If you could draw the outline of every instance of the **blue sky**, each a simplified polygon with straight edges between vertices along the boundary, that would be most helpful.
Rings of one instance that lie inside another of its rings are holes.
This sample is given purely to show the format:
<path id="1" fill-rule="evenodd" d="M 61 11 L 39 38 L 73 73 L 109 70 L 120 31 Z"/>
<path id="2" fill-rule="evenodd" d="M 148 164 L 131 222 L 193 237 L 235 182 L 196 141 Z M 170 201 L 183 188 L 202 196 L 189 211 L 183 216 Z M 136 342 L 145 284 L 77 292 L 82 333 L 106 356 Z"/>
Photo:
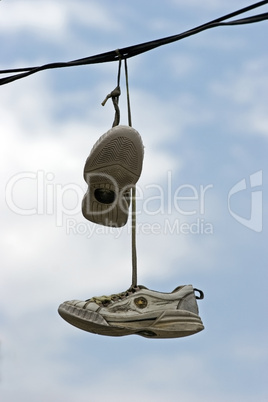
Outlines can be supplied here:
<path id="1" fill-rule="evenodd" d="M 58 316 L 57 307 L 63 301 L 119 292 L 128 288 L 131 281 L 131 246 L 128 226 L 119 231 L 97 227 L 84 219 L 79 204 L 87 186 L 83 179 L 84 163 L 95 141 L 111 127 L 114 113 L 111 101 L 102 107 L 101 102 L 116 85 L 117 64 L 113 63 L 46 71 L 1 87 L 0 92 L 1 169 L 0 226 L 2 260 L 0 298 L 0 393 L 2 402 L 55 401 L 148 401 L 266 401 L 268 396 L 267 377 L 268 346 L 267 303 L 267 152 L 268 144 L 267 95 L 268 91 L 267 22 L 245 26 L 216 28 L 128 60 L 133 127 L 141 133 L 145 147 L 144 167 L 138 186 L 138 282 L 152 289 L 169 292 L 179 285 L 190 283 L 204 291 L 205 299 L 199 302 L 200 315 L 205 325 L 204 331 L 191 337 L 171 340 L 152 340 L 138 337 L 110 338 L 87 333 L 70 326 Z M 0 4 L 1 69 L 37 65 L 57 61 L 68 61 L 178 33 L 248 5 L 248 1 L 198 0 L 134 1 L 33 1 L 3 0 Z M 121 124 L 127 124 L 125 84 L 122 73 Z M 268 11 L 264 6 L 249 15 Z"/>

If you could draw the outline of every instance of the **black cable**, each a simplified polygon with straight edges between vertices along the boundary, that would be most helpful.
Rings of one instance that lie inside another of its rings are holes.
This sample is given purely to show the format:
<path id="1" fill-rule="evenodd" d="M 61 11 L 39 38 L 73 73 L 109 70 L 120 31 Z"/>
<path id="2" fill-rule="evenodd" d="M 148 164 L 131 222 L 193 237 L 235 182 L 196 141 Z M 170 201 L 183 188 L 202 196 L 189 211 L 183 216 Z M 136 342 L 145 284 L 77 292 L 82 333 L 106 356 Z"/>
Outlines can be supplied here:
<path id="1" fill-rule="evenodd" d="M 111 51 L 88 57 L 67 62 L 59 62 L 51 63 L 40 66 L 23 68 L 0 70 L 0 74 L 20 73 L 0 79 L 0 85 L 4 85 L 19 79 L 24 78 L 37 72 L 49 69 L 77 66 L 110 62 L 119 60 L 119 54 L 121 59 L 127 59 L 164 45 L 169 44 L 187 37 L 191 36 L 208 29 L 223 26 L 229 26 L 253 23 L 263 21 L 268 19 L 268 13 L 265 13 L 241 19 L 223 23 L 223 21 L 256 8 L 264 5 L 268 3 L 268 0 L 265 0 L 251 5 L 216 19 L 192 29 L 179 34 L 151 41 Z"/>

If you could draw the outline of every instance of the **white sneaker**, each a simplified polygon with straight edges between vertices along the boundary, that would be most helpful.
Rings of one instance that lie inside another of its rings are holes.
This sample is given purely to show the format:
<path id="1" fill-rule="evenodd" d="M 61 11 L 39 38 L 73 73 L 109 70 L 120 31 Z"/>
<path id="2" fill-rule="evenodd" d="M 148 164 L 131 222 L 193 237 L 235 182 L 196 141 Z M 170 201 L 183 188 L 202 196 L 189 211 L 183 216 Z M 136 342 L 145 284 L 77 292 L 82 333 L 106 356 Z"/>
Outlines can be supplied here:
<path id="1" fill-rule="evenodd" d="M 112 336 L 120 336 L 134 334 L 149 338 L 171 338 L 182 337 L 194 334 L 204 329 L 203 324 L 198 314 L 198 308 L 196 299 L 203 299 L 203 292 L 197 289 L 193 289 L 192 285 L 179 286 L 172 293 L 162 293 L 150 290 L 142 286 L 135 288 L 131 288 L 125 292 L 109 296 L 95 297 L 85 301 L 74 300 L 65 302 L 60 305 L 58 311 L 62 318 L 71 324 L 83 330 L 96 334 Z M 199 297 L 195 295 L 195 291 L 199 293 Z"/>
<path id="2" fill-rule="evenodd" d="M 82 212 L 85 218 L 95 223 L 107 226 L 120 227 L 126 224 L 128 217 L 128 212 L 130 201 L 130 189 L 138 180 L 141 173 L 144 153 L 144 149 L 141 137 L 137 131 L 131 127 L 119 125 L 112 128 L 108 132 L 101 136 L 92 149 L 84 167 L 84 178 L 88 185 L 88 190 L 82 202 Z"/>

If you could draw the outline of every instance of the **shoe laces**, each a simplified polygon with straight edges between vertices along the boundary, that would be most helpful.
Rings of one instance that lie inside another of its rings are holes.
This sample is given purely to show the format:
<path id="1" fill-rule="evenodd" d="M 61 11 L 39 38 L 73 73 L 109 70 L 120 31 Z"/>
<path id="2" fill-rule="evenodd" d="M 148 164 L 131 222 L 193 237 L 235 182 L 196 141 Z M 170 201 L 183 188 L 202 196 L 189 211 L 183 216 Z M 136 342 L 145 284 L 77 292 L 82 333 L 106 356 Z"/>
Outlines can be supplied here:
<path id="1" fill-rule="evenodd" d="M 143 286 L 138 286 L 134 287 L 132 285 L 129 289 L 123 292 L 106 296 L 107 295 L 101 296 L 93 297 L 85 301 L 89 302 L 93 302 L 97 304 L 102 307 L 106 307 L 112 303 L 112 302 L 116 302 L 124 299 L 140 290 L 146 288 Z"/>

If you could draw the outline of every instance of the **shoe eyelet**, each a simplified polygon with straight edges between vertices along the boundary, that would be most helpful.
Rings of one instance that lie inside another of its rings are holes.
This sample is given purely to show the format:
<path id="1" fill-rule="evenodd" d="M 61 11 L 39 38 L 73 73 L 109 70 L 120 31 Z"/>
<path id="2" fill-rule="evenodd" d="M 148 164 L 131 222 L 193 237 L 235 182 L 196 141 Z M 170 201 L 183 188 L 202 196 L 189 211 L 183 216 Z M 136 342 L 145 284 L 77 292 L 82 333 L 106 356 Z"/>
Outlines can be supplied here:
<path id="1" fill-rule="evenodd" d="M 142 309 L 146 307 L 147 307 L 148 302 L 147 301 L 144 297 L 139 297 L 135 299 L 134 298 L 134 302 L 137 307 Z"/>

